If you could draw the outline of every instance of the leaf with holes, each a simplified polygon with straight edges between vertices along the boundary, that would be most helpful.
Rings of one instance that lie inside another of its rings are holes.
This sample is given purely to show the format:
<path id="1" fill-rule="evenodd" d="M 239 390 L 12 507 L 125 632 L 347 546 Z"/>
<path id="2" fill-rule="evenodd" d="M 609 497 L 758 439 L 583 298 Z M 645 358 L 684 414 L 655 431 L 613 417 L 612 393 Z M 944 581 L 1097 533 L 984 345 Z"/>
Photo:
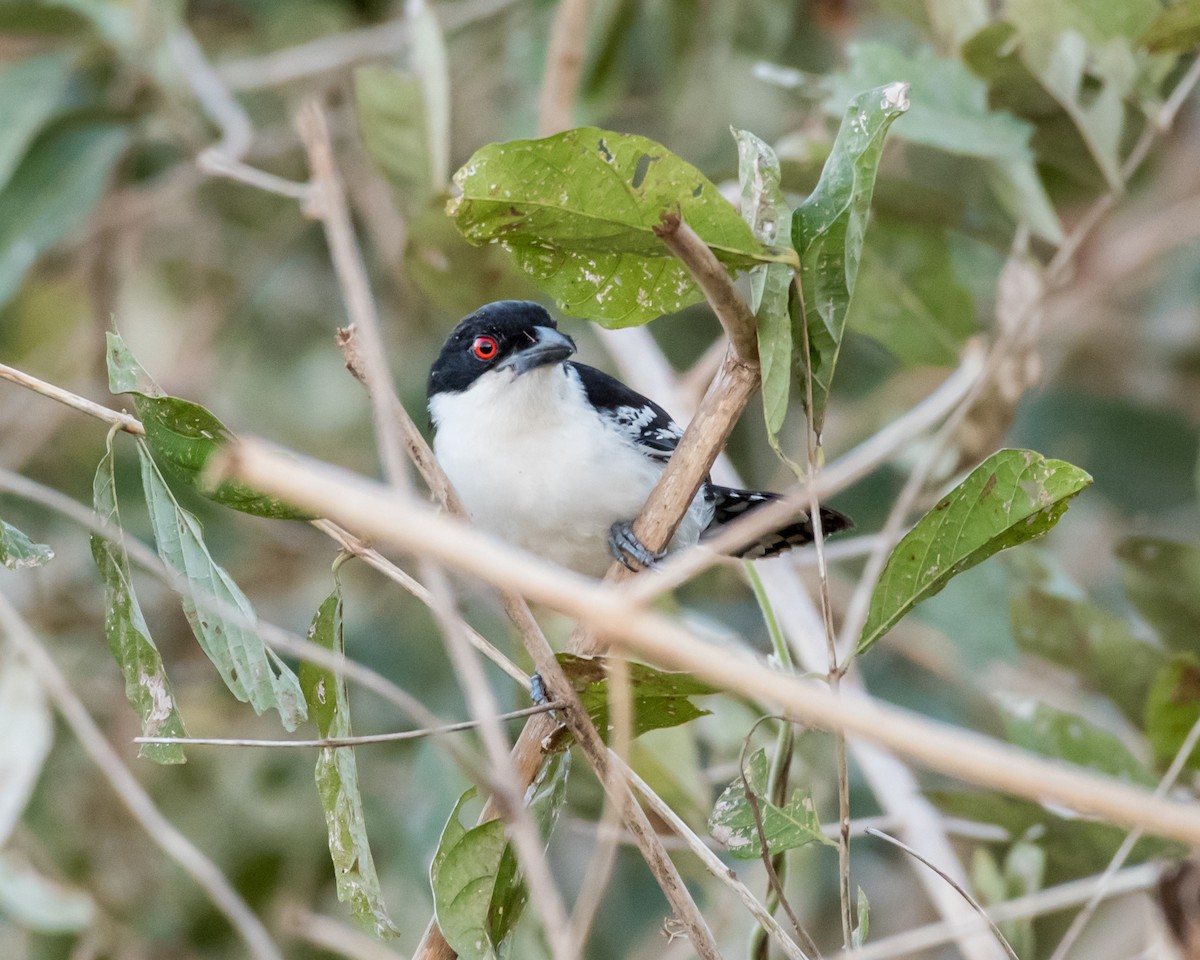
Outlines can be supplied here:
<path id="1" fill-rule="evenodd" d="M 929 511 L 893 549 L 876 586 L 856 653 L 865 652 L 917 604 L 941 591 L 953 577 L 1000 551 L 1039 537 L 1051 529 L 1066 510 L 1070 500 L 1093 482 L 1089 474 L 1062 460 L 1049 460 L 1030 450 L 1006 449 L 992 455 Z"/>
<path id="2" fill-rule="evenodd" d="M 816 187 L 792 217 L 792 242 L 799 257 L 803 321 L 808 333 L 808 349 L 812 383 L 813 422 L 820 431 L 845 327 L 846 316 L 856 283 L 872 194 L 888 127 L 908 109 L 907 84 L 895 83 L 862 93 L 851 100 Z"/>
<path id="3" fill-rule="evenodd" d="M 105 634 L 111 652 L 124 676 L 126 697 L 140 719 L 142 735 L 150 737 L 185 737 L 186 733 L 161 656 L 151 637 L 133 586 L 116 497 L 112 436 L 96 473 L 93 486 L 94 508 L 97 520 L 109 535 L 92 534 L 91 540 L 92 556 L 105 587 Z M 186 759 L 181 744 L 141 744 L 137 755 L 162 764 L 184 763 Z"/>
<path id="4" fill-rule="evenodd" d="M 700 172 L 655 141 L 584 126 L 540 140 L 520 140 L 491 144 L 477 151 L 453 178 L 462 193 L 448 203 L 447 210 L 468 242 L 500 244 L 543 291 L 554 297 L 564 312 L 612 327 L 639 325 L 699 301 L 703 297 L 684 265 L 671 255 L 655 232 L 664 213 L 678 213 L 729 269 L 748 268 L 762 262 L 795 262 L 791 250 L 767 248 L 758 241 L 736 210 Z"/>
<path id="5" fill-rule="evenodd" d="M 41 567 L 54 558 L 54 550 L 47 545 L 35 543 L 20 530 L 0 519 L 0 564 L 10 570 Z"/>
<path id="6" fill-rule="evenodd" d="M 755 798 L 763 836 L 772 855 L 813 842 L 836 847 L 836 843 L 824 834 L 810 796 L 797 790 L 785 806 L 779 807 L 769 801 L 767 792 L 768 766 L 765 751 L 759 748 L 749 759 L 746 772 L 746 781 Z M 754 810 L 746 794 L 746 784 L 740 776 L 734 778 L 718 798 L 708 821 L 710 832 L 737 859 L 754 859 L 762 856 L 762 846 Z"/>
<path id="7" fill-rule="evenodd" d="M 209 499 L 242 512 L 271 519 L 312 519 L 312 514 L 298 510 L 275 498 L 261 494 L 235 480 L 224 480 L 214 488 L 203 482 L 203 472 L 211 456 L 236 438 L 214 414 L 201 405 L 176 397 L 166 395 L 137 361 L 118 333 L 107 332 L 107 359 L 110 391 L 115 394 L 128 393 L 133 397 L 134 408 L 146 431 L 146 441 L 171 475 Z"/>
<path id="8" fill-rule="evenodd" d="M 183 609 L 196 638 L 234 696 L 252 705 L 257 713 L 276 708 L 286 729 L 294 730 L 308 715 L 297 676 L 264 642 L 256 629 L 257 618 L 249 601 L 227 572 L 213 560 L 204 542 L 200 525 L 194 516 L 179 506 L 157 467 L 145 442 L 138 440 L 142 481 L 159 556 L 170 570 L 180 578 L 186 592 L 182 596 Z"/>
<path id="9" fill-rule="evenodd" d="M 329 848 L 334 867 L 338 899 L 349 904 L 352 914 L 363 927 L 381 939 L 390 939 L 400 934 L 386 911 L 368 839 L 354 751 L 351 747 L 322 748 L 316 765 L 315 778 L 327 826 Z M 321 738 L 344 738 L 352 735 L 345 679 L 329 669 L 305 662 L 300 667 L 299 678 L 310 716 L 316 724 Z M 342 602 L 339 587 L 320 606 L 309 629 L 308 640 L 338 655 L 344 653 Z"/>

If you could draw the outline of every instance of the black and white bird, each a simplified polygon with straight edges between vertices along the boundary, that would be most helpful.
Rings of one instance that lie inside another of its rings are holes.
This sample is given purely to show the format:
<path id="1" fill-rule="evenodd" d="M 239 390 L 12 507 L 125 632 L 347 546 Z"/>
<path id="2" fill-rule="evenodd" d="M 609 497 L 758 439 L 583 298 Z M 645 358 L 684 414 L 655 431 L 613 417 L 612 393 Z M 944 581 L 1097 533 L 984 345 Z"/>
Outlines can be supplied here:
<path id="1" fill-rule="evenodd" d="M 487 304 L 465 318 L 453 330 L 432 367 L 428 382 L 428 406 L 436 433 L 433 450 L 477 525 L 516 545 L 587 575 L 602 576 L 615 556 L 628 566 L 655 562 L 630 531 L 630 524 L 658 479 L 683 433 L 662 407 L 600 370 L 568 360 L 577 349 L 542 306 L 528 301 L 501 301 Z M 694 498 L 669 548 L 693 546 L 706 533 L 779 495 L 721 487 L 707 480 Z M 752 559 L 771 556 L 812 540 L 812 526 L 806 515 L 751 544 L 739 555 Z M 825 535 L 849 528 L 853 523 L 839 512 L 822 507 L 822 524 Z"/>

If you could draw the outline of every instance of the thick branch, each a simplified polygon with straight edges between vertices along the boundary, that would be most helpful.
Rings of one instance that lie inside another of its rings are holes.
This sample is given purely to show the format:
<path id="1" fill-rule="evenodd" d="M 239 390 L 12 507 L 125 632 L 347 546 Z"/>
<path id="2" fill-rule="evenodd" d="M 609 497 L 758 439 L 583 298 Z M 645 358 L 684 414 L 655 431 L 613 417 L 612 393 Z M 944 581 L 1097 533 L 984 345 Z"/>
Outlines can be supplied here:
<path id="1" fill-rule="evenodd" d="M 754 659 L 701 641 L 673 620 L 639 606 L 620 591 L 565 570 L 502 543 L 375 484 L 334 469 L 276 453 L 259 443 L 244 441 L 230 448 L 218 465 L 220 472 L 302 507 L 326 514 L 349 528 L 399 548 L 435 558 L 492 583 L 513 589 L 592 625 L 610 639 L 665 668 L 686 670 L 708 681 L 763 703 L 778 703 L 790 718 L 826 729 L 839 729 L 878 742 L 929 768 L 973 783 L 1040 801 L 1051 801 L 1122 824 L 1143 826 L 1150 833 L 1200 844 L 1200 811 L 1193 806 L 1154 798 L 1148 791 L 1059 765 L 974 733 L 958 730 L 860 696 L 835 699 L 817 685 L 772 671 Z"/>
<path id="2" fill-rule="evenodd" d="M 672 253 L 686 265 L 719 320 L 739 359 L 746 364 L 758 366 L 757 321 L 749 307 L 733 286 L 728 272 L 712 251 L 692 228 L 683 221 L 677 212 L 662 215 L 661 224 L 653 230 Z"/>

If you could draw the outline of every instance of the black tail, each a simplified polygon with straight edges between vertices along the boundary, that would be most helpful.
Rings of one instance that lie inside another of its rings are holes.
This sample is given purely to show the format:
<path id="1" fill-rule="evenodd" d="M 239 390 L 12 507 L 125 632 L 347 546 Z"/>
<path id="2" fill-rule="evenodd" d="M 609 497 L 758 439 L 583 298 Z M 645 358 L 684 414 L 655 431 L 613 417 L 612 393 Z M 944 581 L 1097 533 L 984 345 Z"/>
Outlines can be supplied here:
<path id="1" fill-rule="evenodd" d="M 812 524 L 808 515 L 804 514 L 799 519 L 761 537 L 733 555 L 747 559 L 757 559 L 775 556 L 790 549 L 813 542 Z M 704 534 L 712 534 L 721 526 L 764 504 L 780 499 L 780 495 L 769 492 L 747 491 L 713 485 L 709 485 L 714 498 L 714 516 Z M 822 531 L 825 537 L 854 527 L 853 521 L 843 513 L 821 506 Z"/>

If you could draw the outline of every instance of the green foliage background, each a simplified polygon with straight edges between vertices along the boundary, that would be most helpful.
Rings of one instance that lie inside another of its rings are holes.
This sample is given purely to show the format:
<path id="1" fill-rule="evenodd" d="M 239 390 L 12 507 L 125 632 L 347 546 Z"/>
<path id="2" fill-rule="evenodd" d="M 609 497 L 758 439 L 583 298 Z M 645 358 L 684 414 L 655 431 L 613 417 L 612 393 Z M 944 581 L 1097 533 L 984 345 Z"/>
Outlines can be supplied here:
<path id="1" fill-rule="evenodd" d="M 302 96 L 323 98 L 381 310 L 398 391 L 420 423 L 426 371 L 448 328 L 488 299 L 540 294 L 495 246 L 468 246 L 444 211 L 448 176 L 486 143 L 532 137 L 553 3 L 464 0 L 429 5 L 444 28 L 444 68 L 430 22 L 418 23 L 386 52 L 319 73 L 321 48 L 295 59 L 307 72 L 279 83 L 265 75 L 273 53 L 401 19 L 404 4 L 374 0 L 64 1 L 0 5 L 0 361 L 107 404 L 134 403 L 106 393 L 104 333 L 112 320 L 168 393 L 200 401 L 227 425 L 369 474 L 377 472 L 367 402 L 331 339 L 345 315 L 320 229 L 292 200 L 200 172 L 193 160 L 217 138 L 170 51 L 173 32 L 188 29 L 255 124 L 248 163 L 298 181 L 308 175 L 291 120 Z M 775 147 L 791 207 L 813 189 L 848 99 L 883 82 L 909 81 L 912 110 L 896 122 L 885 151 L 823 435 L 830 460 L 902 413 L 944 379 L 972 335 L 996 336 L 997 281 L 1018 229 L 1041 262 L 1120 175 L 1121 162 L 1189 62 L 1199 20 L 1194 2 L 1164 10 L 1157 0 L 791 2 L 787 0 L 595 0 L 576 122 L 653 138 L 736 198 L 739 155 L 729 127 L 751 131 Z M 1002 446 L 1027 447 L 1085 469 L 1096 481 L 1047 540 L 962 574 L 891 633 L 860 664 L 872 692 L 901 705 L 1053 755 L 1153 783 L 1200 712 L 1196 674 L 1200 645 L 1200 315 L 1199 116 L 1194 97 L 1074 261 L 1068 283 L 1046 302 L 1034 346 L 1016 351 L 999 389 L 959 437 L 944 479 Z M 245 954 L 203 896 L 139 831 L 61 727 L 27 808 L 0 858 L 0 957 L 51 960 L 71 956 L 83 918 L 103 957 L 223 960 Z M 310 753 L 192 748 L 185 766 L 134 765 L 162 810 L 221 866 L 256 910 L 282 932 L 295 908 L 341 917 Z M 47 566 L 0 571 L 0 588 L 21 605 L 110 738 L 133 764 L 138 726 L 104 636 L 105 595 L 81 528 L 17 496 L 1 495 L 0 517 L 56 553 Z M 408 951 L 433 911 L 427 865 L 466 781 L 434 743 L 360 750 L 357 771 L 383 896 Z M 244 517 L 179 489 L 180 504 L 200 518 L 208 546 L 265 618 L 302 634 L 330 590 L 330 544 L 302 525 Z M 464 710 L 430 615 L 419 603 L 352 562 L 342 569 L 346 650 L 453 718 Z M 0 464 L 86 503 L 106 444 L 103 425 L 0 382 Z M 711 715 L 638 741 L 636 767 L 701 831 L 756 714 L 744 703 L 709 697 Z M 279 737 L 278 721 L 234 702 L 192 639 L 173 593 L 135 573 L 139 600 L 192 735 Z M 1023 802 L 943 792 L 946 810 L 1000 824 L 1043 855 L 1045 884 L 1098 872 L 1122 835 L 1108 824 L 1073 824 Z M 637 858 L 623 852 L 588 957 L 658 957 L 665 903 Z M 872 939 L 924 919 L 907 861 L 859 841 L 854 868 L 872 903 Z M 678 595 L 690 615 L 765 652 L 770 644 L 753 598 L 735 572 L 717 571 Z M 809 846 L 793 855 L 790 892 L 820 943 L 836 940 L 836 867 L 830 850 Z M 550 853 L 568 896 L 579 887 L 601 791 L 576 774 Z M 919 446 L 836 499 L 864 533 L 879 528 Z M 669 359 L 683 370 L 702 356 L 719 331 L 707 309 L 694 305 L 649 327 Z M 831 744 L 812 733 L 801 739 L 792 776 L 827 822 L 836 808 Z M 756 485 L 790 483 L 753 408 L 730 441 L 737 467 Z M 1020 892 L 1021 843 L 963 843 L 980 891 Z M 114 465 L 125 529 L 150 539 L 133 445 L 118 444 Z M 45 895 L 59 929 L 19 902 L 23 862 L 91 897 L 90 914 L 67 892 Z M 357 733 L 396 728 L 394 710 L 352 689 Z M 467 615 L 489 638 L 509 633 L 486 591 L 466 589 Z M 803 459 L 803 417 L 795 389 L 777 440 L 792 459 Z M 589 324 L 565 321 L 587 362 L 616 369 Z M 1060 917 L 1024 930 L 1022 960 L 1049 954 Z M 844 606 L 859 566 L 834 567 L 834 609 Z M 718 901 L 705 874 L 679 859 L 706 909 Z M 514 956 L 543 956 L 534 927 L 520 929 Z M 855 816 L 877 812 L 867 786 L 852 778 Z M 496 688 L 508 708 L 524 706 L 523 693 L 497 673 Z M 744 950 L 748 920 L 722 932 L 733 956 Z M 0 701 L 0 721 L 15 731 L 23 700 Z M 327 956 L 296 941 L 288 957 Z M 22 740 L 33 759 L 42 738 Z M 1165 849 L 1146 842 L 1135 859 Z"/>

